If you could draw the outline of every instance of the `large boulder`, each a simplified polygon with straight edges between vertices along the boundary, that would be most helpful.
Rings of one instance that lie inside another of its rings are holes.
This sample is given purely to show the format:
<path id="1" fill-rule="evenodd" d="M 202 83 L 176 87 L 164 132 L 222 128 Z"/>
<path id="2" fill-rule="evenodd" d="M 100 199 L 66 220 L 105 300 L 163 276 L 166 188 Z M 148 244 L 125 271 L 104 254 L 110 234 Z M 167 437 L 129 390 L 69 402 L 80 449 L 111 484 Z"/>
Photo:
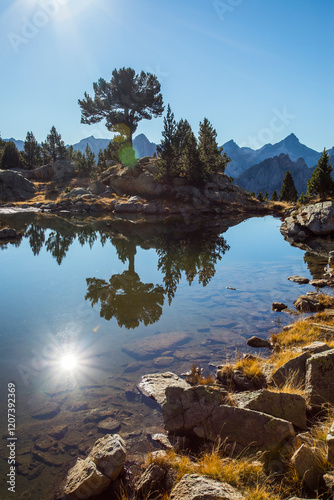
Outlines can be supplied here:
<path id="1" fill-rule="evenodd" d="M 166 401 L 166 397 L 165 392 L 168 387 L 178 387 L 186 389 L 189 388 L 189 384 L 184 380 L 179 377 L 175 374 L 171 372 L 162 373 L 148 374 L 143 376 L 138 386 L 139 390 L 146 396 L 151 398 L 155 400 L 162 405 Z"/>
<path id="2" fill-rule="evenodd" d="M 307 294 L 306 295 L 302 295 L 298 297 L 299 298 L 294 301 L 294 305 L 297 310 L 302 313 L 306 313 L 323 311 L 324 310 L 324 306 L 320 303 L 318 299 L 315 295 Z"/>
<path id="3" fill-rule="evenodd" d="M 299 477 L 307 487 L 313 491 L 315 491 L 319 488 L 319 484 L 322 478 L 323 471 L 321 467 L 322 458 L 321 451 L 315 447 L 311 447 L 306 444 L 302 444 L 294 454 L 291 459 L 291 462 L 295 469 Z"/>
<path id="4" fill-rule="evenodd" d="M 309 401 L 312 406 L 321 406 L 326 403 L 334 404 L 334 349 L 329 349 L 331 350 L 315 354 L 308 359 L 306 363 L 306 383 L 305 388 L 308 395 Z"/>
<path id="5" fill-rule="evenodd" d="M 33 178 L 38 181 L 44 182 L 53 181 L 62 182 L 70 179 L 75 176 L 75 166 L 73 162 L 69 160 L 58 160 L 56 162 L 36 168 L 33 172 Z"/>
<path id="6" fill-rule="evenodd" d="M 245 408 L 268 414 L 273 416 L 290 422 L 297 427 L 305 430 L 307 421 L 306 414 L 306 402 L 304 398 L 297 394 L 291 394 L 287 393 L 270 391 L 265 389 L 263 390 L 247 393 L 242 393 L 234 395 L 234 398 L 239 408 Z"/>
<path id="7" fill-rule="evenodd" d="M 13 201 L 20 201 L 27 200 L 31 198 L 35 195 L 36 189 L 33 183 L 18 173 L 10 170 L 0 170 L 0 200 L 4 202 Z"/>
<path id="8" fill-rule="evenodd" d="M 321 202 L 300 207 L 299 209 L 292 212 L 283 222 L 280 229 L 283 234 L 287 236 L 291 236 L 298 239 L 298 235 L 302 233 L 304 239 L 305 235 L 312 235 L 325 236 L 334 232 L 334 202 L 330 201 Z"/>
<path id="9" fill-rule="evenodd" d="M 306 363 L 312 354 L 308 352 L 303 352 L 305 353 L 300 354 L 288 361 L 280 367 L 274 372 L 273 372 L 271 377 L 272 381 L 276 386 L 280 387 L 286 383 L 288 379 L 293 378 L 296 384 L 304 385 L 305 381 L 306 369 Z"/>
<path id="10" fill-rule="evenodd" d="M 207 388 L 203 386 L 198 386 L 187 389 L 172 387 L 166 389 L 166 401 L 162 407 L 164 423 L 167 431 L 180 435 L 188 435 L 215 442 L 220 438 L 222 442 L 226 442 L 236 453 L 248 450 L 260 450 L 274 452 L 278 450 L 284 442 L 295 435 L 292 424 L 288 421 L 270 416 L 263 413 L 247 409 L 222 404 L 222 394 L 217 388 Z"/>
<path id="11" fill-rule="evenodd" d="M 126 455 L 125 442 L 120 436 L 116 434 L 112 436 L 108 434 L 97 441 L 91 451 L 88 458 L 95 463 L 98 469 L 107 477 L 112 480 L 116 479 L 121 471 L 125 461 Z"/>
<path id="12" fill-rule="evenodd" d="M 100 494 L 107 489 L 111 482 L 111 480 L 98 470 L 95 463 L 88 458 L 84 460 L 78 458 L 77 462 L 69 472 L 67 476 L 64 492 L 67 498 L 75 500 L 86 499 Z"/>
<path id="13" fill-rule="evenodd" d="M 214 480 L 205 476 L 194 474 L 185 474 L 181 480 L 176 484 L 171 493 L 170 500 L 242 500 L 244 497 L 237 489 L 226 483 Z"/>

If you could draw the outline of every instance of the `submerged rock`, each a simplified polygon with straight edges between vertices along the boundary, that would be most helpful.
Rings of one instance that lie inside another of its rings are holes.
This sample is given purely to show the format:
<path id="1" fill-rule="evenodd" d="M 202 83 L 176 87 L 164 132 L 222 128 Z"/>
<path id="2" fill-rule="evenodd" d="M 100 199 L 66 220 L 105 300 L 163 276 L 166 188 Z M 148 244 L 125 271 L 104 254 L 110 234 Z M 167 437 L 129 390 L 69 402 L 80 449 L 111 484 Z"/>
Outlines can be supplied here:
<path id="1" fill-rule="evenodd" d="M 124 347 L 123 345 L 122 350 L 131 356 L 136 359 L 148 359 L 157 357 L 161 354 L 187 342 L 191 339 L 191 335 L 187 332 L 173 332 L 169 333 L 164 333 L 155 335 L 128 342 Z"/>

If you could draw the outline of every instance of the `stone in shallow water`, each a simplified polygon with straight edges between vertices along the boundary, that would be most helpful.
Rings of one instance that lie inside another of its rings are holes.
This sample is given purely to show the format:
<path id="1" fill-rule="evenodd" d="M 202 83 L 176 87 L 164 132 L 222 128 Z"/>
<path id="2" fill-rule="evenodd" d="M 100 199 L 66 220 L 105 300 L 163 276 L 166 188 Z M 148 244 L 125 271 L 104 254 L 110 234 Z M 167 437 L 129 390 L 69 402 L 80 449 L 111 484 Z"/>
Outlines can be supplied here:
<path id="1" fill-rule="evenodd" d="M 300 284 L 307 284 L 309 283 L 309 279 L 305 277 L 297 276 L 291 276 L 287 278 L 289 281 L 294 282 Z"/>
<path id="2" fill-rule="evenodd" d="M 104 431 L 112 433 L 119 429 L 121 427 L 121 423 L 118 421 L 110 417 L 100 421 L 97 425 L 98 429 Z"/>
<path id="3" fill-rule="evenodd" d="M 101 493 L 108 488 L 111 480 L 98 470 L 94 462 L 88 458 L 85 461 L 79 458 L 74 467 L 69 471 L 66 482 L 64 493 L 70 497 L 68 498 L 79 499 L 88 498 L 91 496 L 95 496 Z"/>
<path id="4" fill-rule="evenodd" d="M 49 402 L 42 405 L 44 406 L 40 408 L 32 413 L 32 417 L 36 419 L 50 419 L 54 417 L 59 413 L 60 409 L 60 405 L 56 403 Z"/>
<path id="5" fill-rule="evenodd" d="M 42 436 L 36 440 L 34 444 L 36 448 L 42 451 L 47 451 L 53 446 L 57 444 L 56 441 L 49 436 Z"/>
<path id="6" fill-rule="evenodd" d="M 60 439 L 65 436 L 65 435 L 68 430 L 68 426 L 66 425 L 62 425 L 52 428 L 50 432 L 48 432 L 49 436 L 50 436 L 56 439 Z"/>
<path id="7" fill-rule="evenodd" d="M 175 361 L 173 357 L 167 356 L 160 356 L 162 357 L 155 358 L 154 361 L 155 366 L 160 367 L 167 367 L 169 366 Z"/>
<path id="8" fill-rule="evenodd" d="M 156 400 L 159 404 L 163 404 L 166 400 L 165 392 L 167 387 L 179 387 L 185 389 L 189 388 L 189 384 L 175 374 L 170 372 L 158 374 L 149 374 L 142 377 L 141 381 L 138 385 L 139 390 L 146 396 Z"/>
<path id="9" fill-rule="evenodd" d="M 143 359 L 148 359 L 157 357 L 166 350 L 170 350 L 177 346 L 187 342 L 193 337 L 187 332 L 172 332 L 170 333 L 166 333 L 154 335 L 133 341 L 122 347 L 122 350 L 134 358 Z"/>

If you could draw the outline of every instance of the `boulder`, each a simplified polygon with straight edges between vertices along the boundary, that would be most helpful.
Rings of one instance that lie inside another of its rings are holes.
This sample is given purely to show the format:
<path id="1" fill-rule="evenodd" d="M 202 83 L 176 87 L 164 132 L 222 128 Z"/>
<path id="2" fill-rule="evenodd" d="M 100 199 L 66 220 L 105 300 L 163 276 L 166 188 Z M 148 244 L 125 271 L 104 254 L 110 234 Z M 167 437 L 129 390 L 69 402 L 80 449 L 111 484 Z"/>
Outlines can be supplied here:
<path id="1" fill-rule="evenodd" d="M 308 278 L 297 276 L 292 276 L 288 277 L 288 280 L 299 284 L 308 284 L 310 280 Z"/>
<path id="2" fill-rule="evenodd" d="M 136 485 L 136 492 L 140 497 L 144 497 L 148 499 L 154 497 L 156 498 L 158 493 L 160 492 L 163 486 L 163 482 L 166 474 L 166 470 L 158 465 L 152 463 L 143 473 L 140 477 Z"/>
<path id="3" fill-rule="evenodd" d="M 226 483 L 214 480 L 205 476 L 194 474 L 185 474 L 172 490 L 170 500 L 242 500 L 244 497 L 237 489 Z"/>
<path id="4" fill-rule="evenodd" d="M 204 386 L 196 386 L 186 389 L 171 387 L 166 389 L 166 401 L 162 406 L 163 417 L 166 430 L 177 435 L 188 435 L 215 442 L 219 439 L 231 447 L 236 454 L 246 450 L 263 450 L 276 452 L 284 442 L 294 436 L 293 426 L 290 422 L 267 415 L 263 413 L 243 408 L 222 405 L 222 394 L 217 388 L 208 388 Z"/>
<path id="5" fill-rule="evenodd" d="M 22 237 L 22 234 L 17 232 L 15 229 L 9 228 L 5 228 L 0 230 L 0 240 L 13 240 Z"/>
<path id="6" fill-rule="evenodd" d="M 68 160 L 59 160 L 51 164 L 43 166 L 37 168 L 32 171 L 34 179 L 38 181 L 45 182 L 51 181 L 62 182 L 70 179 L 74 177 L 76 172 L 75 165 L 72 161 Z"/>
<path id="7" fill-rule="evenodd" d="M 98 181 L 93 181 L 89 186 L 88 188 L 90 192 L 91 193 L 95 195 L 100 195 L 106 191 L 106 186 L 102 183 Z"/>
<path id="8" fill-rule="evenodd" d="M 334 283 L 332 279 L 328 279 L 324 278 L 322 279 L 314 279 L 310 281 L 310 285 L 311 285 L 317 288 L 322 288 L 334 285 Z"/>
<path id="9" fill-rule="evenodd" d="M 95 463 L 97 468 L 109 479 L 114 480 L 117 478 L 123 467 L 126 457 L 125 442 L 117 433 L 115 436 L 107 435 L 97 441 L 91 451 L 88 458 Z"/>
<path id="10" fill-rule="evenodd" d="M 122 213 L 138 213 L 143 211 L 144 209 L 143 204 L 139 202 L 135 201 L 130 201 L 130 200 L 126 202 L 117 202 L 114 207 L 115 212 Z"/>
<path id="11" fill-rule="evenodd" d="M 301 207 L 295 211 L 283 221 L 280 229 L 283 234 L 289 236 L 297 236 L 301 231 L 308 235 L 326 236 L 334 232 L 334 202 L 330 201 L 320 202 Z"/>
<path id="12" fill-rule="evenodd" d="M 329 473 L 324 474 L 323 479 L 329 496 L 326 498 L 328 498 L 332 499 L 334 494 L 334 471 L 327 472 Z"/>
<path id="13" fill-rule="evenodd" d="M 292 394 L 280 392 L 275 392 L 264 389 L 263 390 L 247 393 L 236 394 L 233 396 L 234 400 L 239 408 L 246 408 L 267 414 L 290 422 L 295 426 L 301 429 L 305 429 L 307 424 L 306 411 L 306 402 L 304 398 L 297 394 Z"/>
<path id="14" fill-rule="evenodd" d="M 122 347 L 122 350 L 131 356 L 136 359 L 152 359 L 157 357 L 165 351 L 169 351 L 178 346 L 187 343 L 192 338 L 190 334 L 186 332 L 171 332 L 167 333 L 162 333 L 127 342 L 129 343 Z"/>
<path id="15" fill-rule="evenodd" d="M 302 313 L 307 313 L 323 311 L 324 307 L 319 301 L 316 297 L 309 294 L 305 295 L 300 295 L 296 301 L 294 301 L 294 305 L 297 310 Z"/>
<path id="16" fill-rule="evenodd" d="M 272 347 L 269 341 L 266 340 L 258 337 L 257 336 L 253 336 L 247 341 L 247 345 L 254 348 L 270 348 Z"/>
<path id="17" fill-rule="evenodd" d="M 144 375 L 138 385 L 139 390 L 146 396 L 151 398 L 158 402 L 161 406 L 166 400 L 165 390 L 169 387 L 177 387 L 185 389 L 189 388 L 189 384 L 184 380 L 179 377 L 175 374 L 170 372 L 160 373 Z"/>
<path id="18" fill-rule="evenodd" d="M 287 308 L 287 307 L 284 303 L 278 302 L 273 302 L 272 305 L 272 309 L 275 311 L 279 312 Z"/>
<path id="19" fill-rule="evenodd" d="M 79 188 L 75 188 L 70 191 L 66 193 L 63 193 L 62 196 L 63 199 L 70 199 L 79 197 L 92 194 L 87 189 L 78 187 Z"/>
<path id="20" fill-rule="evenodd" d="M 307 352 L 313 355 L 314 354 L 315 354 L 327 351 L 332 349 L 324 342 L 318 341 L 313 342 L 313 343 L 306 346 L 303 346 L 302 349 L 303 352 Z"/>
<path id="21" fill-rule="evenodd" d="M 326 403 L 334 404 L 334 349 L 330 349 L 330 350 L 316 354 L 315 354 L 308 359 L 306 363 L 306 383 L 305 388 L 309 399 L 309 403 L 313 406 L 320 406 Z"/>
<path id="22" fill-rule="evenodd" d="M 95 463 L 88 458 L 84 460 L 78 458 L 77 462 L 67 475 L 66 482 L 64 489 L 64 493 L 68 498 L 76 500 L 86 499 L 100 494 L 107 489 L 111 482 L 111 479 L 107 478 L 103 473 L 98 470 Z"/>
<path id="23" fill-rule="evenodd" d="M 306 444 L 302 444 L 298 450 L 292 455 L 291 462 L 295 469 L 300 479 L 302 479 L 304 484 L 312 491 L 316 491 L 322 478 L 323 471 L 320 465 L 322 460 L 321 451 L 315 447 L 311 447 Z"/>
<path id="24" fill-rule="evenodd" d="M 10 170 L 0 170 L 0 200 L 4 202 L 7 201 L 20 201 L 27 200 L 31 198 L 35 195 L 36 189 L 33 183 L 18 173 Z"/>
<path id="25" fill-rule="evenodd" d="M 296 384 L 304 385 L 305 381 L 306 369 L 306 364 L 307 360 L 311 357 L 311 353 L 305 352 L 288 361 L 280 367 L 272 374 L 271 378 L 275 385 L 279 387 L 285 384 L 288 379 L 292 377 Z"/>
<path id="26" fill-rule="evenodd" d="M 328 434 L 327 435 L 326 441 L 327 443 L 327 461 L 334 465 L 334 421 L 333 423 Z"/>

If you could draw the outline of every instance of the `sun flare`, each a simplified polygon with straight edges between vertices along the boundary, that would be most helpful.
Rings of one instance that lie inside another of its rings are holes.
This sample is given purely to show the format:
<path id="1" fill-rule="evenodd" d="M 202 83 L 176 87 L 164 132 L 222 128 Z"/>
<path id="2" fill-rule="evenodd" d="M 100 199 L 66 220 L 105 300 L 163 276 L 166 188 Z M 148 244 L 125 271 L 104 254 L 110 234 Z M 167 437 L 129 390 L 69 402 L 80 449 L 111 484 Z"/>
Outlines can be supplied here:
<path id="1" fill-rule="evenodd" d="M 60 360 L 60 365 L 62 370 L 67 371 L 73 371 L 78 365 L 78 359 L 74 354 L 69 352 L 63 355 Z"/>

